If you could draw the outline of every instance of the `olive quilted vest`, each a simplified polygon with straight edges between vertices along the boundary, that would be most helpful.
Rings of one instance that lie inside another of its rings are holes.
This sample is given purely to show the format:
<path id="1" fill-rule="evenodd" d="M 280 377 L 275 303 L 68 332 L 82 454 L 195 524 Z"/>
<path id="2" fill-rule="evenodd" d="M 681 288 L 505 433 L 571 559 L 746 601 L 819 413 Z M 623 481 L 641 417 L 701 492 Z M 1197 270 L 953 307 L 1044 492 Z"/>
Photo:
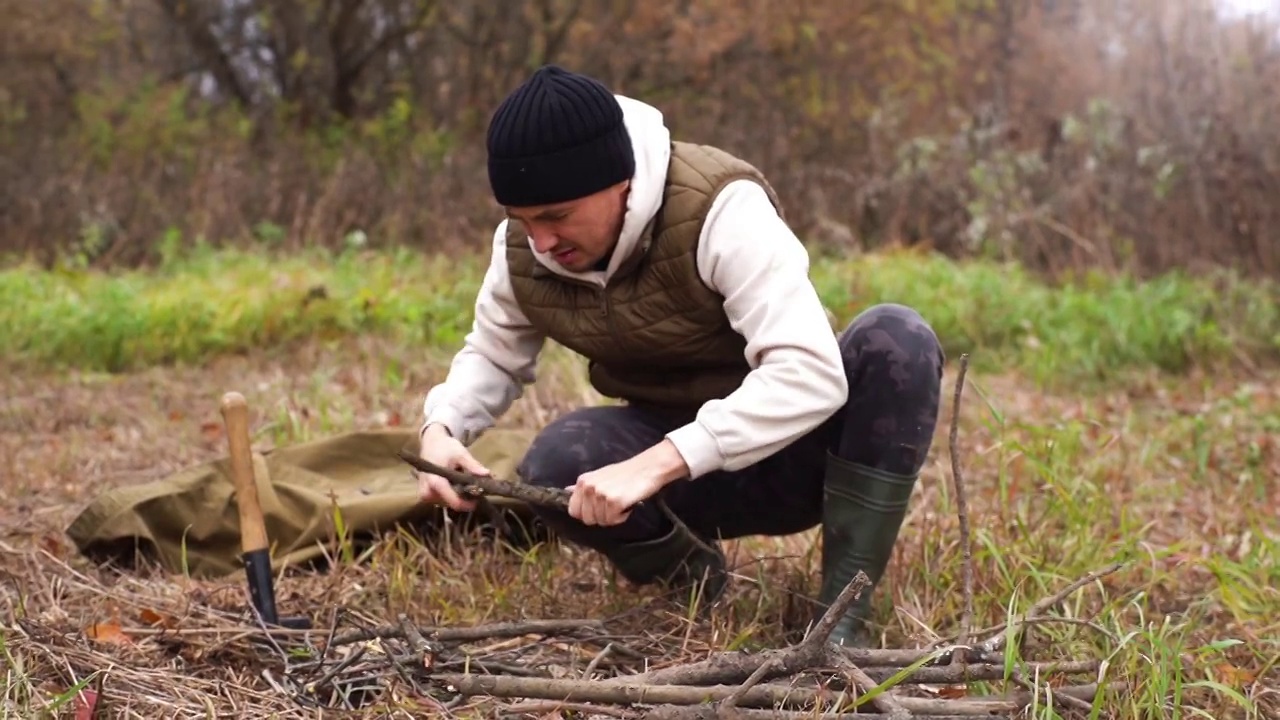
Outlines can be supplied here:
<path id="1" fill-rule="evenodd" d="M 750 369 L 744 358 L 745 339 L 732 329 L 722 307 L 723 297 L 703 284 L 696 265 L 697 246 L 704 219 L 713 200 L 725 185 L 740 178 L 754 180 L 764 188 L 776 208 L 782 209 L 775 192 L 757 168 L 715 147 L 674 141 L 661 207 L 633 253 L 603 289 L 554 274 L 538 262 L 519 223 L 508 223 L 506 255 L 514 297 L 532 324 L 556 342 L 587 358 L 590 383 L 601 395 L 662 412 L 688 417 L 707 400 L 722 398 L 737 389 Z"/>

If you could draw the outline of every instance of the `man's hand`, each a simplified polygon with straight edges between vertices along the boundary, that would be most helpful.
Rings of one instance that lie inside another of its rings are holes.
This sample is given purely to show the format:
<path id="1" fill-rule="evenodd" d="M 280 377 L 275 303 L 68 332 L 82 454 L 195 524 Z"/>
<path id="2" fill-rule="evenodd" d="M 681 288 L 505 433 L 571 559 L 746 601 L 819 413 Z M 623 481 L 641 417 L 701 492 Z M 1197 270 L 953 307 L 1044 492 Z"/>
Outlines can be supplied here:
<path id="1" fill-rule="evenodd" d="M 651 497 L 668 484 L 678 479 L 688 476 L 688 468 L 683 458 L 670 441 L 665 440 L 628 460 L 603 467 L 580 476 L 572 488 L 568 514 L 587 525 L 607 526 L 620 524 L 627 519 L 633 506 Z"/>
<path id="2" fill-rule="evenodd" d="M 424 432 L 421 442 L 420 457 L 438 466 L 485 476 L 490 475 L 490 471 L 475 459 L 461 442 L 452 437 L 444 427 L 439 425 L 431 425 Z M 418 472 L 420 498 L 426 504 L 444 504 L 457 511 L 472 511 L 475 507 L 475 501 L 461 498 L 449 481 L 440 476 Z"/>

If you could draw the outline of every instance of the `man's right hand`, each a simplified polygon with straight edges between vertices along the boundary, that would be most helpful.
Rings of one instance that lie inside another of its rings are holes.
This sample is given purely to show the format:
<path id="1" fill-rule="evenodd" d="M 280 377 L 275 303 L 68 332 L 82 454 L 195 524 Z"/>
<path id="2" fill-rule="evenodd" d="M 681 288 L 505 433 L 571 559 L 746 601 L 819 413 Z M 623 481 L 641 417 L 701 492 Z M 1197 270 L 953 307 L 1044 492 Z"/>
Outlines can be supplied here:
<path id="1" fill-rule="evenodd" d="M 490 476 L 490 471 L 475 459 L 463 444 L 451 436 L 443 426 L 432 424 L 424 432 L 421 440 L 420 457 L 438 466 L 479 475 Z M 448 480 L 437 475 L 418 472 L 420 498 L 426 504 L 443 504 L 456 511 L 472 511 L 475 507 L 475 501 L 463 499 Z"/>

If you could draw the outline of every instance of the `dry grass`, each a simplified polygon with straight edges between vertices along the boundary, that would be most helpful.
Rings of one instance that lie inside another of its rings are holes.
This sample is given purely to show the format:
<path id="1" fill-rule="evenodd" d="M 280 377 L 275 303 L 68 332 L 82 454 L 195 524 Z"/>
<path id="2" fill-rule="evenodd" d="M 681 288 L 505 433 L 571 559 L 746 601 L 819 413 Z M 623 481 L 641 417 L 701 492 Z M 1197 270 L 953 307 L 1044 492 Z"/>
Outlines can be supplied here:
<path id="1" fill-rule="evenodd" d="M 1126 568 L 1072 594 L 1049 612 L 1068 621 L 1040 626 L 1026 652 L 1042 657 L 1108 660 L 1103 680 L 1127 684 L 1108 709 L 1114 718 L 1170 718 L 1196 714 L 1217 718 L 1277 717 L 1280 680 L 1280 573 L 1274 508 L 1280 499 L 1280 375 L 1248 385 L 1223 377 L 1165 378 L 1089 396 L 1049 395 L 1020 379 L 970 371 L 960 432 L 974 540 L 976 626 L 995 626 L 1090 570 L 1123 560 Z M 3 570 L 2 703 L 7 716 L 36 716 L 62 693 L 69 713 L 77 681 L 96 691 L 110 717 L 315 717 L 320 713 L 291 703 L 262 676 L 266 666 L 279 678 L 280 653 L 250 644 L 243 586 L 238 580 L 202 581 L 160 574 L 110 575 L 83 563 L 68 547 L 61 530 L 85 502 L 108 487 L 149 480 L 224 454 L 216 402 L 226 389 L 243 391 L 254 409 L 255 447 L 262 448 L 352 429 L 416 422 L 421 394 L 442 372 L 447 356 L 365 339 L 213 361 L 204 368 L 153 370 L 118 376 L 5 376 L 0 414 L 0 446 L 5 462 L 0 566 Z M 482 640 L 464 644 L 474 663 L 538 665 L 568 676 L 578 676 L 611 638 L 659 665 L 706 655 L 711 649 L 776 647 L 798 639 L 809 616 L 803 600 L 817 590 L 814 534 L 733 544 L 737 577 L 728 604 L 700 620 L 651 590 L 621 585 L 597 557 L 553 545 L 522 553 L 452 534 L 430 542 L 404 535 L 386 539 L 359 565 L 339 564 L 330 574 L 287 577 L 278 588 L 284 614 L 308 612 L 324 627 L 343 611 L 342 625 L 394 623 L 401 614 L 423 626 L 457 627 L 525 618 L 593 618 L 607 621 L 610 638 Z M 878 607 L 884 615 L 886 647 L 924 647 L 959 632 L 961 557 L 946 449 L 949 407 Z M 538 391 L 520 403 L 509 422 L 535 423 L 594 396 L 582 388 L 574 362 L 558 355 Z M 500 702 L 472 700 L 446 709 L 397 692 L 362 710 L 369 716 L 491 715 Z M 615 654 L 595 666 L 603 672 L 642 669 L 632 656 Z M 973 685 L 997 693 L 1003 682 Z"/>

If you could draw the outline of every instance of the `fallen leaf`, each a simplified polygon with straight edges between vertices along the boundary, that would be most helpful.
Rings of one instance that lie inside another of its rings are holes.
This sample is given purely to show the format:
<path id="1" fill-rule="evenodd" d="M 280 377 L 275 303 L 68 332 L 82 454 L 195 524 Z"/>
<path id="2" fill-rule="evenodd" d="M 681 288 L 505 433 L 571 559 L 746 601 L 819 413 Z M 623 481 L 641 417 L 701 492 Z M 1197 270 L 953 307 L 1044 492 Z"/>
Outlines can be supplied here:
<path id="1" fill-rule="evenodd" d="M 120 626 L 113 623 L 98 623 L 88 628 L 86 632 L 87 636 L 92 639 L 101 642 L 112 644 L 129 644 L 133 642 L 131 638 L 123 632 Z"/>
<path id="2" fill-rule="evenodd" d="M 74 705 L 75 709 L 75 720 L 92 720 L 96 717 L 98 698 L 98 692 L 88 689 L 83 689 L 77 694 Z"/>
<path id="3" fill-rule="evenodd" d="M 205 441 L 210 443 L 219 441 L 222 437 L 224 430 L 222 423 L 214 421 L 210 421 L 201 424 L 200 429 L 203 437 Z"/>
<path id="4" fill-rule="evenodd" d="M 67 551 L 66 545 L 57 537 L 51 534 L 47 534 L 42 537 L 40 542 L 42 547 L 50 554 L 56 557 L 62 557 L 66 555 Z"/>
<path id="5" fill-rule="evenodd" d="M 938 688 L 938 696 L 947 699 L 958 699 L 967 697 L 968 693 L 968 687 L 963 685 L 949 685 Z"/>
<path id="6" fill-rule="evenodd" d="M 1235 687 L 1242 687 L 1251 684 L 1256 681 L 1256 677 L 1254 673 L 1227 662 L 1216 664 L 1215 669 L 1219 677 L 1219 681 L 1227 685 Z"/>
<path id="7" fill-rule="evenodd" d="M 176 624 L 175 620 L 171 616 L 167 616 L 150 609 L 144 609 L 139 612 L 139 617 L 141 621 L 151 626 L 162 626 L 166 628 L 173 628 Z"/>

